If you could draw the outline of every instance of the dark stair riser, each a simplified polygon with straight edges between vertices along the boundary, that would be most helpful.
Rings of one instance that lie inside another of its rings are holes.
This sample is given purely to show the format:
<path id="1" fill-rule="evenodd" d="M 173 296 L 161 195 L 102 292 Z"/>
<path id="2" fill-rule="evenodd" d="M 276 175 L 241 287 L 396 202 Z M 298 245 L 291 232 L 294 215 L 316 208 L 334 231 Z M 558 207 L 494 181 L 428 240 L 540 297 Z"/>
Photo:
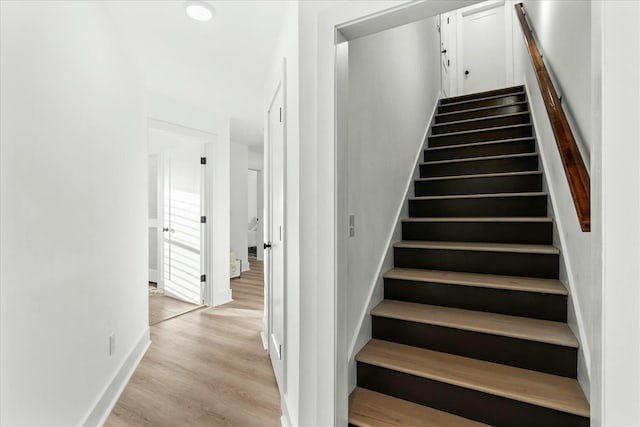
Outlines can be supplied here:
<path id="1" fill-rule="evenodd" d="M 509 196 L 431 199 L 415 199 L 409 200 L 409 217 L 498 217 L 547 216 L 547 195 L 533 195 L 531 196 Z"/>
<path id="2" fill-rule="evenodd" d="M 394 247 L 394 253 L 395 267 L 426 269 L 450 271 L 532 277 L 540 278 L 557 279 L 559 272 L 559 254 L 522 253 L 516 252 L 501 252 L 474 250 L 433 249 L 417 248 L 404 248 Z"/>
<path id="3" fill-rule="evenodd" d="M 532 125 L 527 124 L 525 125 L 516 125 L 505 127 L 494 128 L 439 135 L 433 135 L 428 137 L 428 147 L 440 147 L 452 145 L 456 145 L 510 139 L 532 137 L 533 133 Z"/>
<path id="4" fill-rule="evenodd" d="M 384 278 L 384 298 L 386 299 L 448 307 L 524 317 L 561 322 L 567 322 L 567 295 L 562 295 L 512 290 L 427 282 L 412 281 Z"/>
<path id="5" fill-rule="evenodd" d="M 485 118 L 477 119 L 455 123 L 441 124 L 432 126 L 432 135 L 457 132 L 463 131 L 484 129 L 488 128 L 521 124 L 526 124 L 530 122 L 530 115 L 527 113 L 519 113 L 515 115 L 500 116 L 491 118 Z"/>
<path id="6" fill-rule="evenodd" d="M 553 236 L 553 226 L 551 222 L 425 222 L 418 222 L 404 221 L 402 225 L 402 240 L 442 241 L 469 242 L 504 243 L 545 244 L 552 244 Z"/>
<path id="7" fill-rule="evenodd" d="M 378 339 L 481 360 L 567 377 L 576 378 L 577 372 L 577 367 L 575 362 L 577 358 L 577 348 L 568 347 L 471 331 L 383 317 L 373 316 L 372 321 L 372 337 Z"/>
<path id="8" fill-rule="evenodd" d="M 494 158 L 482 158 L 475 160 L 458 161 L 441 163 L 428 163 L 420 165 L 420 178 L 455 176 L 477 174 L 502 173 L 513 172 L 534 171 L 538 171 L 538 156 L 534 154 L 514 157 Z"/>
<path id="9" fill-rule="evenodd" d="M 498 176 L 461 178 L 423 181 L 417 180 L 414 183 L 414 192 L 416 197 L 427 196 L 450 195 L 479 194 L 511 193 L 526 192 L 541 192 L 543 188 L 542 183 L 542 174 L 529 174 Z"/>
<path id="10" fill-rule="evenodd" d="M 510 87 L 491 90 L 487 91 L 464 95 L 457 96 L 446 98 L 441 99 L 440 102 L 441 105 L 483 98 L 501 95 L 509 95 L 515 93 L 524 92 L 524 86 L 513 86 L 515 87 Z"/>
<path id="11" fill-rule="evenodd" d="M 400 372 L 385 368 L 358 362 L 357 367 L 357 382 L 359 386 L 408 401 L 427 406 L 467 418 L 499 427 L 541 427 L 590 427 L 589 419 L 575 415 L 465 388 Z"/>
<path id="12" fill-rule="evenodd" d="M 510 114 L 528 111 L 528 104 L 523 102 L 515 104 L 493 107 L 484 108 L 475 110 L 463 111 L 455 113 L 447 113 L 435 116 L 435 123 L 438 124 L 456 121 L 487 117 L 499 115 Z"/>
<path id="13" fill-rule="evenodd" d="M 530 138 L 496 143 L 484 143 L 473 145 L 464 145 L 459 147 L 443 148 L 432 150 L 428 149 L 424 151 L 424 161 L 427 162 L 431 161 L 448 160 L 469 158 L 493 156 L 529 153 L 534 153 L 536 149 L 534 139 Z"/>
<path id="14" fill-rule="evenodd" d="M 526 95 L 522 92 L 517 94 L 495 97 L 491 97 L 487 99 L 481 99 L 464 102 L 440 105 L 439 104 L 437 114 L 447 113 L 493 106 L 503 106 L 526 101 Z"/>

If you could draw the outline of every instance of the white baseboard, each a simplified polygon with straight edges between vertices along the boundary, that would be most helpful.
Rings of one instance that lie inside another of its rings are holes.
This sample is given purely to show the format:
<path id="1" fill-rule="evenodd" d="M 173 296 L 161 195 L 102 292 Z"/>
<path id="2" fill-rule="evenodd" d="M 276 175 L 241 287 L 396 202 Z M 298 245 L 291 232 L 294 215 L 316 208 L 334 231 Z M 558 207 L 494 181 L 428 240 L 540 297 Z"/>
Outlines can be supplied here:
<path id="1" fill-rule="evenodd" d="M 142 335 L 137 343 L 109 383 L 102 394 L 99 398 L 86 418 L 83 425 L 87 427 L 102 426 L 105 422 L 130 379 L 144 355 L 151 344 L 149 327 L 147 328 Z"/>
<path id="2" fill-rule="evenodd" d="M 264 330 L 261 330 L 260 332 L 260 336 L 262 341 L 263 349 L 266 351 L 268 348 L 268 342 Z"/>
<path id="3" fill-rule="evenodd" d="M 281 409 L 282 413 L 281 420 L 281 426 L 284 427 L 292 427 L 292 425 L 288 412 L 286 404 L 286 402 L 283 396 L 281 396 Z"/>

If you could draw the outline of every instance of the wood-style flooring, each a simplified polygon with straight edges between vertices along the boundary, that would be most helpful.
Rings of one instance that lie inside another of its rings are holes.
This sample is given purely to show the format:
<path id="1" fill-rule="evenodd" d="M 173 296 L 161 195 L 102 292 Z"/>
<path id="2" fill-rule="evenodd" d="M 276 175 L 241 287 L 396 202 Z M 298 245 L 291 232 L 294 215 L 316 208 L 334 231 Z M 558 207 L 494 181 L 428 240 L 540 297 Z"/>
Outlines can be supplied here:
<path id="1" fill-rule="evenodd" d="M 242 277 L 231 281 L 234 301 L 219 307 L 197 310 L 163 322 L 151 327 L 152 344 L 104 425 L 111 427 L 128 426 L 280 426 L 280 399 L 275 379 L 268 356 L 262 347 L 260 332 L 263 313 L 263 278 L 262 263 L 251 259 L 251 271 L 243 273 Z"/>
<path id="2" fill-rule="evenodd" d="M 152 326 L 163 321 L 184 313 L 198 308 L 200 306 L 187 302 L 183 301 L 167 296 L 160 292 L 150 293 L 149 298 L 149 325 Z"/>

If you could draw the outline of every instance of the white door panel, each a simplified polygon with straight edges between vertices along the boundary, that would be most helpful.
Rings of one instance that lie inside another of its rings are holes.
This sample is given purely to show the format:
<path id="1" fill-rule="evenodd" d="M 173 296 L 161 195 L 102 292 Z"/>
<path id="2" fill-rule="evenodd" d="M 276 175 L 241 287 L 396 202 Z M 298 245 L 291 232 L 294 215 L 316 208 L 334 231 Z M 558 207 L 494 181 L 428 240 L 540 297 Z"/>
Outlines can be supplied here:
<path id="1" fill-rule="evenodd" d="M 470 11 L 463 14 L 462 33 L 462 63 L 458 72 L 462 74 L 462 88 L 464 94 L 485 91 L 506 86 L 506 68 L 505 9 L 504 3 L 499 4 L 495 7 L 488 9 L 481 9 L 477 12 Z"/>
<path id="2" fill-rule="evenodd" d="M 456 48 L 456 12 L 451 12 L 440 16 L 441 57 L 441 81 L 443 97 L 447 97 L 456 96 L 457 92 L 456 87 L 457 85 L 455 73 L 456 67 L 456 60 L 455 56 Z"/>
<path id="3" fill-rule="evenodd" d="M 158 156 L 149 156 L 148 163 L 148 232 L 149 254 L 149 282 L 159 282 L 159 243 L 158 216 L 159 212 L 158 205 Z"/>
<path id="4" fill-rule="evenodd" d="M 164 226 L 163 230 L 164 260 L 164 294 L 199 305 L 202 301 L 201 279 L 202 265 L 202 248 L 203 244 L 201 219 L 202 211 L 202 196 L 201 192 L 203 177 L 203 171 L 200 162 L 203 151 L 203 145 L 196 143 L 187 143 L 177 148 L 173 148 L 166 153 L 164 181 L 165 185 L 164 196 Z"/>
<path id="5" fill-rule="evenodd" d="M 269 352 L 278 384 L 282 390 L 283 369 L 282 354 L 284 343 L 285 292 L 284 285 L 284 180 L 284 140 L 282 119 L 283 115 L 283 103 L 282 86 L 280 85 L 276 91 L 268 113 L 268 165 L 269 193 L 268 202 L 269 218 L 267 226 L 267 240 L 272 246 L 266 253 L 268 265 L 268 283 L 269 343 Z"/>

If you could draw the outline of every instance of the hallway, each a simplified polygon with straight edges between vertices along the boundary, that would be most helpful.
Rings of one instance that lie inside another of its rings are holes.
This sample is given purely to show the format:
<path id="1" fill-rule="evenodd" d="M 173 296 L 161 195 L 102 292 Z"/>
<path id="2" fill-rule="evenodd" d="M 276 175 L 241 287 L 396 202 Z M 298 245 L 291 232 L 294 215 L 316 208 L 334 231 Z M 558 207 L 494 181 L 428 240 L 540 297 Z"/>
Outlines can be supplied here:
<path id="1" fill-rule="evenodd" d="M 263 310 L 263 263 L 252 258 L 250 271 L 243 273 L 242 277 L 231 281 L 234 301 L 219 307 L 194 311 L 151 327 L 152 344 L 106 422 L 105 426 L 273 426 L 280 425 L 280 401 L 274 375 L 259 335 Z"/>

